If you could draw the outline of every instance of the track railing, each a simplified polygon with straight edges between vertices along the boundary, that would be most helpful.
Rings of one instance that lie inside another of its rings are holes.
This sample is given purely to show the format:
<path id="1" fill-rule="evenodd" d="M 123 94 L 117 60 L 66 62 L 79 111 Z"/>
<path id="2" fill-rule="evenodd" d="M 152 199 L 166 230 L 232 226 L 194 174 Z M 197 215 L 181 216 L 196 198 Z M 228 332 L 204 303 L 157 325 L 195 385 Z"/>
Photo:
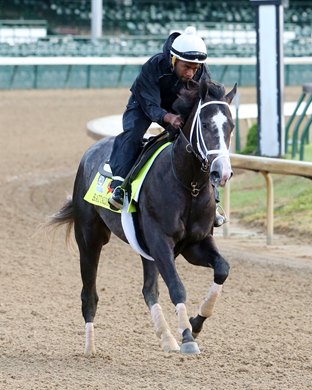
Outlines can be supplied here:
<path id="1" fill-rule="evenodd" d="M 261 172 L 265 179 L 266 184 L 267 196 L 266 229 L 267 244 L 272 244 L 273 240 L 274 226 L 274 190 L 272 174 L 277 174 L 301 176 L 312 180 L 312 163 L 300 161 L 261 157 L 236 154 L 231 154 L 231 163 L 233 168 L 249 170 L 256 172 Z M 107 117 L 95 119 L 87 123 L 87 131 L 90 136 L 97 140 L 107 136 L 114 136 L 122 131 L 122 127 L 121 114 Z M 230 215 L 230 182 L 224 187 L 224 208 L 228 218 Z M 223 225 L 223 233 L 225 237 L 229 236 L 230 224 Z"/>
<path id="2" fill-rule="evenodd" d="M 231 154 L 231 164 L 233 168 L 248 170 L 261 173 L 265 177 L 267 195 L 266 204 L 267 209 L 266 212 L 266 238 L 267 244 L 272 244 L 274 231 L 274 188 L 272 174 L 294 175 L 312 179 L 312 163 L 299 161 L 270 158 L 254 156 L 250 156 L 235 154 Z M 224 208 L 228 218 L 230 215 L 230 185 L 229 183 L 225 186 L 224 193 Z M 224 224 L 224 235 L 225 237 L 229 236 L 230 224 Z"/>
<path id="3" fill-rule="evenodd" d="M 140 68 L 149 57 L 130 57 L 124 56 L 102 57 L 92 57 L 88 55 L 81 57 L 62 56 L 42 57 L 36 56 L 14 57 L 6 57 L 2 55 L 0 49 L 0 89 L 27 89 L 34 88 L 38 89 L 61 88 L 103 88 L 130 87 Z M 237 82 L 241 86 L 253 86 L 256 78 L 256 57 L 219 57 L 213 56 L 206 61 L 217 81 L 229 86 Z M 312 57 L 309 57 L 284 57 L 286 86 L 295 83 L 302 84 L 306 73 L 311 69 Z"/>

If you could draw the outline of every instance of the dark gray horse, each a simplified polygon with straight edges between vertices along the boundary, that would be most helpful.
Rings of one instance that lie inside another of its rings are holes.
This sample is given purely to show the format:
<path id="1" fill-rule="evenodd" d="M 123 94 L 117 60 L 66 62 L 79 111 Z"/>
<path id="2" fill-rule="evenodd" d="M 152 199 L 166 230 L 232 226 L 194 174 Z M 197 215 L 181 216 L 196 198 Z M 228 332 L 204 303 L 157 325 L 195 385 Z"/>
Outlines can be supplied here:
<path id="1" fill-rule="evenodd" d="M 148 260 L 141 255 L 144 273 L 143 295 L 152 317 L 163 351 L 180 351 L 184 353 L 200 353 L 195 339 L 201 330 L 204 322 L 212 313 L 215 302 L 229 273 L 229 266 L 216 247 L 213 236 L 213 226 L 216 207 L 212 183 L 223 186 L 232 175 L 229 154 L 230 137 L 234 127 L 229 106 L 236 92 L 236 85 L 226 96 L 224 87 L 210 81 L 203 81 L 200 85 L 196 83 L 183 90 L 174 105 L 174 110 L 185 118 L 185 125 L 173 143 L 162 151 L 148 173 L 141 189 L 136 220 L 148 253 L 155 261 Z M 109 159 L 114 138 L 106 138 L 92 145 L 82 158 L 76 177 L 72 199 L 68 200 L 60 211 L 52 217 L 51 224 L 68 224 L 67 238 L 73 224 L 80 255 L 81 274 L 83 286 L 81 294 L 83 315 L 86 325 L 86 337 L 85 354 L 91 354 L 95 352 L 93 324 L 96 312 L 98 299 L 96 288 L 96 278 L 99 259 L 103 245 L 107 244 L 112 232 L 122 240 L 128 242 L 122 227 L 120 215 L 105 209 L 89 204 L 83 199 L 101 163 Z M 192 319 L 188 317 L 186 309 L 186 291 L 176 269 L 175 258 L 180 254 L 193 265 L 213 268 L 214 272 L 214 280 L 199 308 L 198 315 Z M 158 283 L 159 272 L 168 287 L 170 298 L 176 310 L 179 331 L 181 335 L 181 347 L 171 333 L 158 301 L 159 294 Z"/>

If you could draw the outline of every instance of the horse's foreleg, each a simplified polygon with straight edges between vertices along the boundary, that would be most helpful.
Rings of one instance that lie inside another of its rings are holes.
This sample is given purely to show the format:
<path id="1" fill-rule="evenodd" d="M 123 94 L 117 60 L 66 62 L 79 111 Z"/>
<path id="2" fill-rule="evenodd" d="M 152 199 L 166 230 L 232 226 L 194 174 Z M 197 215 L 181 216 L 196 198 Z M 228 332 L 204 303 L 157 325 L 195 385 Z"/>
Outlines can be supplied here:
<path id="1" fill-rule="evenodd" d="M 143 291 L 144 298 L 147 305 L 150 310 L 151 315 L 157 337 L 160 339 L 161 348 L 166 352 L 174 352 L 180 350 L 179 346 L 176 340 L 172 334 L 165 318 L 161 307 L 158 302 L 159 292 L 158 283 L 158 279 L 159 273 L 157 268 L 154 262 L 141 257 L 142 259 L 143 269 L 144 283 L 142 293 Z"/>
<path id="2" fill-rule="evenodd" d="M 183 255 L 191 264 L 208 267 L 212 267 L 214 270 L 214 281 L 209 289 L 207 294 L 199 306 L 198 316 L 190 318 L 193 336 L 196 338 L 202 329 L 204 321 L 212 315 L 215 304 L 222 290 L 222 287 L 229 273 L 229 265 L 225 259 L 220 255 L 216 247 L 212 236 L 210 236 L 201 242 L 188 247 L 183 251 Z"/>
<path id="3" fill-rule="evenodd" d="M 184 303 L 180 303 L 176 305 L 176 311 L 178 319 L 178 330 L 182 337 L 182 341 L 180 349 L 182 353 L 199 354 L 200 352 L 199 348 L 197 344 L 194 339 L 192 332 L 192 326 L 190 322 L 187 314 L 186 307 Z"/>
<path id="4" fill-rule="evenodd" d="M 152 306 L 151 311 L 151 315 L 154 325 L 156 334 L 160 340 L 160 344 L 163 351 L 168 352 L 176 352 L 180 351 L 180 347 L 171 332 L 168 324 L 164 317 L 162 309 L 160 305 L 157 303 Z"/>
<path id="5" fill-rule="evenodd" d="M 151 254 L 155 260 L 156 265 L 162 277 L 168 288 L 171 301 L 175 306 L 178 319 L 178 330 L 182 338 L 182 343 L 179 350 L 183 353 L 199 353 L 199 349 L 192 335 L 191 329 L 192 328 L 187 315 L 185 306 L 186 296 L 185 288 L 177 272 L 173 255 L 173 252 L 164 241 L 161 245 L 153 240 L 153 249 L 151 245 L 149 247 Z M 165 326 L 166 322 L 162 322 L 163 316 L 161 311 L 157 310 L 158 315 L 161 319 L 160 323 Z"/>
<path id="6" fill-rule="evenodd" d="M 199 315 L 200 315 L 207 318 L 211 316 L 214 308 L 215 303 L 222 290 L 222 285 L 219 285 L 214 282 L 213 282 L 212 286 L 209 288 L 207 296 L 204 299 L 201 304 L 199 308 Z"/>
<path id="7" fill-rule="evenodd" d="M 214 282 L 209 289 L 207 295 L 200 304 L 198 314 L 196 317 L 191 317 L 190 321 L 192 325 L 192 332 L 195 339 L 199 334 L 202 329 L 204 321 L 212 315 L 215 304 L 218 297 L 221 293 L 222 289 L 222 285 L 215 284 Z"/>

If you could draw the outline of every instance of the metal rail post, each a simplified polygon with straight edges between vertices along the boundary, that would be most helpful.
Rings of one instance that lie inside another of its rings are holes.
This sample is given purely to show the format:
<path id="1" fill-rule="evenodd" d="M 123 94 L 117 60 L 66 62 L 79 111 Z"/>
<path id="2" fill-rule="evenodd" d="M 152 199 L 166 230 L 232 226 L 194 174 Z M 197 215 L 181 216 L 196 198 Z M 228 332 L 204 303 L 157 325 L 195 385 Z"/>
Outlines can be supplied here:
<path id="1" fill-rule="evenodd" d="M 300 160 L 303 161 L 304 159 L 304 145 L 309 142 L 309 129 L 312 123 L 312 115 L 311 115 L 306 124 L 302 132 L 301 138 L 300 151 Z"/>
<path id="2" fill-rule="evenodd" d="M 271 245 L 273 241 L 274 227 L 274 194 L 273 181 L 272 177 L 269 172 L 261 172 L 265 178 L 267 190 L 267 227 L 266 225 L 267 231 L 267 235 L 266 237 L 267 241 L 266 241 L 268 245 Z"/>
<path id="3" fill-rule="evenodd" d="M 235 106 L 236 115 L 235 122 L 235 149 L 236 153 L 239 153 L 241 148 L 240 139 L 240 135 L 239 116 L 239 112 L 240 98 L 240 94 L 238 93 L 234 96 L 233 102 Z"/>
<path id="4" fill-rule="evenodd" d="M 312 94 L 311 94 L 306 102 L 305 106 L 302 113 L 299 118 L 294 128 L 292 139 L 292 158 L 296 158 L 295 157 L 297 153 L 298 145 L 298 135 L 300 126 L 302 122 L 305 117 L 307 111 L 309 107 L 312 102 Z"/>
<path id="5" fill-rule="evenodd" d="M 267 245 L 271 245 L 273 243 L 274 227 L 274 190 L 273 181 L 272 177 L 269 172 L 265 171 L 261 171 L 261 173 L 264 177 L 266 182 L 266 192 L 267 190 L 266 199 L 267 210 L 266 215 L 266 241 Z M 228 182 L 224 188 L 224 210 L 228 219 L 228 223 L 223 225 L 223 236 L 226 238 L 230 236 L 230 225 L 229 227 L 230 221 L 230 182 Z"/>
<path id="6" fill-rule="evenodd" d="M 301 95 L 299 98 L 296 106 L 294 111 L 288 121 L 285 128 L 285 153 L 289 152 L 288 151 L 288 142 L 290 127 L 292 123 L 296 116 L 298 110 L 306 95 L 305 91 L 304 93 L 303 91 Z"/>

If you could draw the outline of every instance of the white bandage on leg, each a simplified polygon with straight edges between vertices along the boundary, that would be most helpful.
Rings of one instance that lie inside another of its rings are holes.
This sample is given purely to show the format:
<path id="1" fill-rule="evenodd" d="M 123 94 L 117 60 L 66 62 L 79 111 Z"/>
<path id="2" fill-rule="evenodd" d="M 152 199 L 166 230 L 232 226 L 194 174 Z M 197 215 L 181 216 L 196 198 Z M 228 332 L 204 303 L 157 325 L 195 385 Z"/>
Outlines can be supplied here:
<path id="1" fill-rule="evenodd" d="M 182 335 L 185 329 L 190 329 L 192 332 L 192 327 L 189 321 L 188 315 L 187 314 L 186 307 L 184 303 L 180 303 L 176 305 L 176 311 L 178 318 L 178 332 Z"/>
<path id="2" fill-rule="evenodd" d="M 85 355 L 90 355 L 95 354 L 95 350 L 94 331 L 94 324 L 90 322 L 89 322 L 85 324 Z"/>
<path id="3" fill-rule="evenodd" d="M 215 303 L 222 290 L 222 285 L 219 285 L 215 283 L 214 282 L 210 288 L 209 288 L 207 296 L 204 299 L 200 306 L 199 311 L 199 315 L 200 315 L 207 318 L 211 316 L 212 314 Z"/>
<path id="4" fill-rule="evenodd" d="M 179 351 L 180 348 L 177 342 L 171 333 L 169 326 L 166 321 L 163 314 L 161 306 L 158 304 L 154 304 L 151 309 L 151 314 L 154 324 L 157 337 L 160 339 L 160 344 L 164 352 L 168 352 Z"/>
<path id="5" fill-rule="evenodd" d="M 166 330 L 170 331 L 169 326 L 166 321 L 163 314 L 161 306 L 157 303 L 152 306 L 151 311 L 151 316 L 154 324 L 157 337 L 161 338 L 161 336 Z"/>

